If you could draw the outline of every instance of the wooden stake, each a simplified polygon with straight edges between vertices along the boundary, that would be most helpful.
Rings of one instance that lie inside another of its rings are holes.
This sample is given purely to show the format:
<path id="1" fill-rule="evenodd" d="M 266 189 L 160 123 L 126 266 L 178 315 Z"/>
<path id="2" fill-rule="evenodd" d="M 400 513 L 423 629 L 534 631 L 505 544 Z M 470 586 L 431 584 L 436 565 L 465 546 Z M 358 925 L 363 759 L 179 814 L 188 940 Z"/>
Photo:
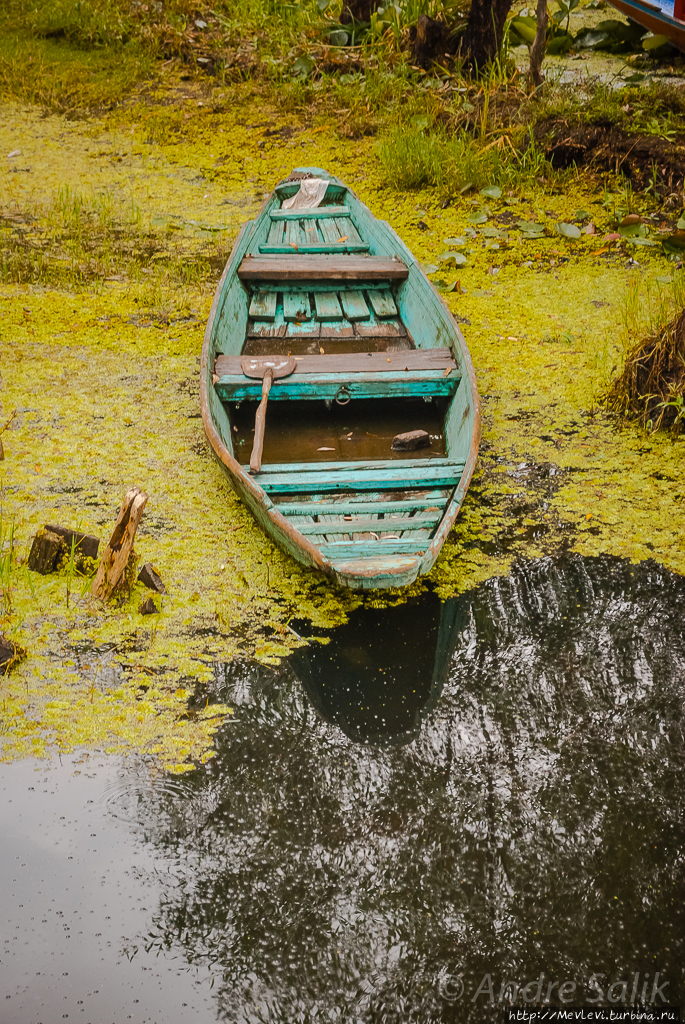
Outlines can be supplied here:
<path id="1" fill-rule="evenodd" d="M 142 517 L 149 496 L 137 487 L 133 487 L 126 494 L 114 530 L 104 553 L 91 588 L 94 596 L 104 601 L 109 599 L 122 582 L 133 548 L 136 531 Z"/>

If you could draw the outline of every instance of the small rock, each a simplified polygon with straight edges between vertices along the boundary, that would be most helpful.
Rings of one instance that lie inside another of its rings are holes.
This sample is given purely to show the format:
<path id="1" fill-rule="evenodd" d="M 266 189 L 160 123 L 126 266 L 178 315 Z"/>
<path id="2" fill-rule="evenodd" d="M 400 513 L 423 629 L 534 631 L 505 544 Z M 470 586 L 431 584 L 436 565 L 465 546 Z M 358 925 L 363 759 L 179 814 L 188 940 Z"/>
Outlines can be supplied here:
<path id="1" fill-rule="evenodd" d="M 424 430 L 416 430 L 396 435 L 392 442 L 391 448 L 398 451 L 409 450 L 413 450 L 430 446 L 430 435 Z"/>
<path id="2" fill-rule="evenodd" d="M 138 610 L 141 615 L 159 614 L 159 610 L 152 596 L 150 596 L 140 604 Z"/>
<path id="3" fill-rule="evenodd" d="M 38 532 L 34 538 L 28 560 L 28 568 L 43 575 L 50 574 L 56 570 L 61 559 L 67 552 L 67 547 L 63 538 L 45 527 Z"/>
<path id="4" fill-rule="evenodd" d="M 160 594 L 166 594 L 166 588 L 161 578 L 154 567 L 151 563 L 145 563 L 139 573 L 137 579 L 147 587 L 155 591 Z"/>

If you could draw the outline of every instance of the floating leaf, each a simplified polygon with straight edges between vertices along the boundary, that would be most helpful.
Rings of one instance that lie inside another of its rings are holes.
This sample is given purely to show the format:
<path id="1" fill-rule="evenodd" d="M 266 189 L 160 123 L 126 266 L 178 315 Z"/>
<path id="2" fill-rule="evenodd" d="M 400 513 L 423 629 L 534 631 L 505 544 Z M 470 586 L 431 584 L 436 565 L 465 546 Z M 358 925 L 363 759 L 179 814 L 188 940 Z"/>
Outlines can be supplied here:
<path id="1" fill-rule="evenodd" d="M 490 226 L 483 229 L 482 234 L 485 237 L 494 238 L 498 238 L 506 240 L 509 238 L 507 231 L 499 228 Z"/>
<path id="2" fill-rule="evenodd" d="M 443 293 L 447 293 L 454 292 L 457 288 L 458 283 L 459 282 L 455 281 L 449 284 L 442 280 L 432 282 L 439 292 Z"/>
<path id="3" fill-rule="evenodd" d="M 468 223 L 473 224 L 482 224 L 487 222 L 488 218 L 487 214 L 481 210 L 474 210 L 468 215 L 467 219 Z"/>
<path id="4" fill-rule="evenodd" d="M 580 209 L 575 212 L 575 218 L 579 220 L 586 220 L 592 216 L 591 212 L 584 209 Z"/>
<path id="5" fill-rule="evenodd" d="M 620 226 L 626 226 L 640 224 L 641 220 L 640 216 L 636 214 L 629 214 L 624 216 L 620 222 Z"/>
<path id="6" fill-rule="evenodd" d="M 671 43 L 667 36 L 656 34 L 648 34 L 642 41 L 642 46 L 645 51 L 652 51 Z"/>
<path id="7" fill-rule="evenodd" d="M 581 237 L 581 233 L 580 229 L 577 225 L 564 222 L 560 222 L 556 224 L 556 229 L 558 233 L 570 239 L 577 239 Z"/>
<path id="8" fill-rule="evenodd" d="M 681 216 L 678 221 L 676 225 L 678 229 L 685 229 L 685 217 Z"/>
<path id="9" fill-rule="evenodd" d="M 500 187 L 495 185 L 489 185 L 480 189 L 480 194 L 489 198 L 493 199 L 497 199 L 501 197 L 502 191 Z"/>
<path id="10" fill-rule="evenodd" d="M 521 231 L 532 234 L 544 234 L 544 228 L 542 224 L 525 220 L 518 220 L 516 225 Z"/>
<path id="11" fill-rule="evenodd" d="M 649 235 L 649 230 L 645 224 L 640 223 L 638 218 L 636 223 L 633 219 L 630 223 L 624 224 L 623 222 L 619 225 L 618 232 L 622 238 L 630 239 L 645 238 Z"/>
<path id="12" fill-rule="evenodd" d="M 451 250 L 443 253 L 438 256 L 438 260 L 445 266 L 463 266 L 467 261 L 467 257 L 462 253 Z"/>
<path id="13" fill-rule="evenodd" d="M 433 264 L 422 264 L 421 268 L 425 274 L 429 275 L 434 273 L 438 271 L 438 266 Z"/>
<path id="14" fill-rule="evenodd" d="M 461 237 L 450 237 L 443 240 L 445 245 L 446 244 L 450 246 L 459 247 L 465 244 L 465 239 Z"/>

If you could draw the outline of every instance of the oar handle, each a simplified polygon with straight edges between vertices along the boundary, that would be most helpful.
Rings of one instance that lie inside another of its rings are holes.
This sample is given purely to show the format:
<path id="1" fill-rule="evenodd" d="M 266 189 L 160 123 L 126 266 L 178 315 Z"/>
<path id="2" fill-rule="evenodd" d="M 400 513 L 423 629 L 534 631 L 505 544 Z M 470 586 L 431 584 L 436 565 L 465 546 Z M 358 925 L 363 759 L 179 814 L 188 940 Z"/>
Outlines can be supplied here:
<path id="1" fill-rule="evenodd" d="M 269 393 L 273 379 L 273 371 L 270 367 L 266 372 L 263 379 L 262 393 L 262 397 L 256 413 L 255 428 L 253 447 L 250 460 L 250 473 L 254 474 L 259 472 L 261 468 L 261 464 L 265 429 L 265 423 L 266 409 Z"/>

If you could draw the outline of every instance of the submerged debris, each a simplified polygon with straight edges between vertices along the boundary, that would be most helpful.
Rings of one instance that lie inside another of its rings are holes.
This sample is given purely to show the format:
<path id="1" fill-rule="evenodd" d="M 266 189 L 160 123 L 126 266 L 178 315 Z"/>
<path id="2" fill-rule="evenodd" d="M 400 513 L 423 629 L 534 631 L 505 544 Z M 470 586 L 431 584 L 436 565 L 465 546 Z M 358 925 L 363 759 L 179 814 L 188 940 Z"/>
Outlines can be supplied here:
<path id="1" fill-rule="evenodd" d="M 159 610 L 152 596 L 149 596 L 148 598 L 140 603 L 138 610 L 141 615 L 159 614 Z"/>
<path id="2" fill-rule="evenodd" d="M 67 552 L 67 547 L 64 538 L 46 526 L 36 534 L 33 541 L 28 560 L 28 568 L 42 575 L 47 575 L 57 571 L 60 563 Z"/>
<path id="3" fill-rule="evenodd" d="M 143 566 L 138 575 L 137 579 L 147 587 L 155 591 L 160 594 L 166 594 L 166 588 L 159 574 L 151 562 L 147 562 Z"/>
<path id="4" fill-rule="evenodd" d="M 636 419 L 648 429 L 671 428 L 678 433 L 685 417 L 683 398 L 685 386 L 685 309 L 665 323 L 659 326 L 655 332 L 640 341 L 628 352 L 623 370 L 604 395 L 608 407 L 631 419 Z"/>

